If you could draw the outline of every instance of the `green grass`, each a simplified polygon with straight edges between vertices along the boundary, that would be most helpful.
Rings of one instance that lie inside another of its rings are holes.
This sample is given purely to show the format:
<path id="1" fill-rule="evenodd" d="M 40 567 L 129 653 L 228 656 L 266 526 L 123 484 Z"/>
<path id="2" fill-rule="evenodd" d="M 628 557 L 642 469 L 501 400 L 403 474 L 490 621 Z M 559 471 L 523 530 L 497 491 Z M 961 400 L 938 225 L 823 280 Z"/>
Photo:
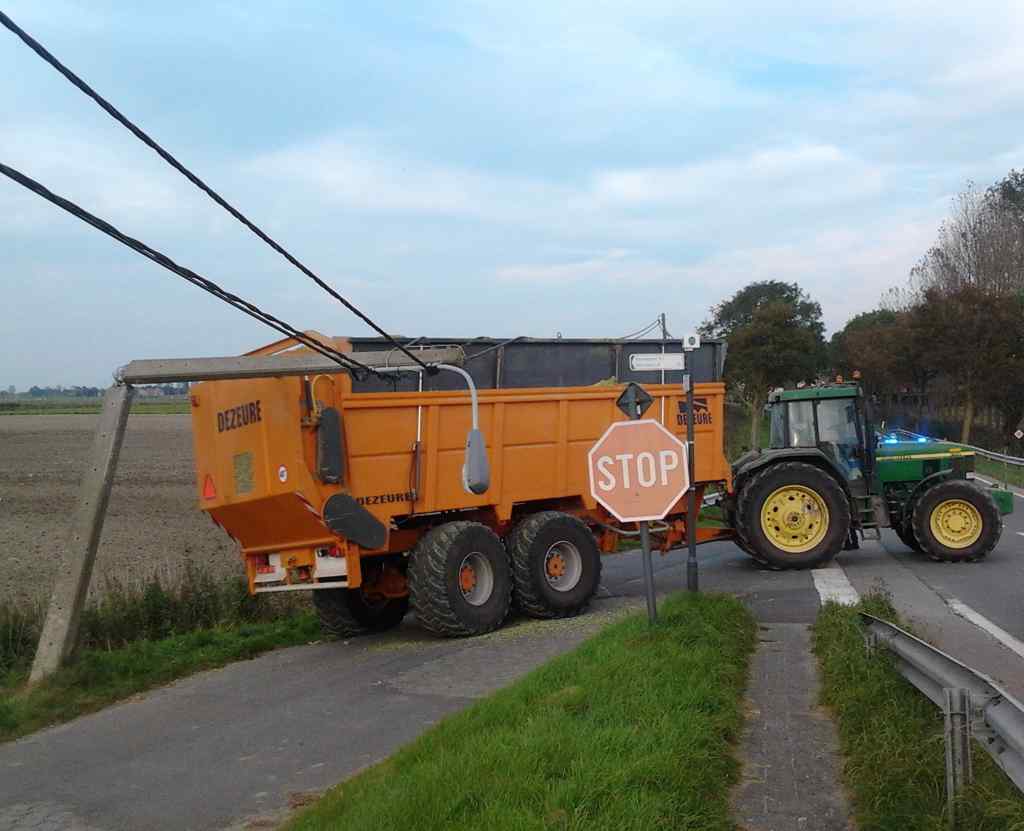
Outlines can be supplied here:
<path id="1" fill-rule="evenodd" d="M 25 399 L 0 402 L 0 415 L 62 415 L 99 414 L 101 407 L 101 399 L 68 399 Z M 132 402 L 131 413 L 137 415 L 153 415 L 186 414 L 190 412 L 189 402 L 185 399 L 173 398 L 169 400 L 151 399 L 137 399 Z"/>
<path id="2" fill-rule="evenodd" d="M 975 455 L 975 462 L 976 472 L 988 479 L 997 482 L 1001 485 L 1007 483 L 1012 486 L 1024 487 L 1024 467 L 1013 465 L 1006 465 Z"/>
<path id="3" fill-rule="evenodd" d="M 742 723 L 741 703 L 749 658 L 755 644 L 755 624 L 743 606 L 730 596 L 674 596 L 662 605 L 659 625 L 650 631 L 645 618 L 633 617 L 613 624 L 574 651 L 549 662 L 510 687 L 449 718 L 388 759 L 336 787 L 287 826 L 292 831 L 341 828 L 352 831 L 388 828 L 443 829 L 690 829 L 706 831 L 733 829 L 727 804 L 740 770 L 732 748 Z"/>
<path id="4" fill-rule="evenodd" d="M 872 655 L 866 652 L 857 610 L 864 610 L 903 626 L 886 597 L 874 595 L 855 608 L 826 604 L 815 627 L 815 648 L 823 673 L 822 697 L 837 721 L 844 757 L 844 777 L 853 801 L 858 831 L 943 831 L 947 830 L 942 712 L 894 670 L 883 649 Z M 965 791 L 958 808 L 959 828 L 975 831 L 1022 831 L 1024 827 L 1024 799 L 976 742 L 972 748 L 976 782 Z"/>
<path id="5" fill-rule="evenodd" d="M 745 407 L 730 404 L 725 407 L 726 426 L 724 439 L 726 458 L 731 461 L 735 460 L 750 448 L 751 416 Z M 761 447 L 768 445 L 769 438 L 770 418 L 763 413 L 760 436 Z"/>
<path id="6" fill-rule="evenodd" d="M 114 650 L 138 640 L 156 640 L 197 630 L 268 622 L 289 617 L 310 607 L 308 599 L 292 595 L 256 598 L 249 595 L 245 581 L 239 576 L 216 576 L 203 566 L 187 561 L 173 582 L 155 575 L 138 583 L 125 583 L 109 577 L 99 586 L 99 596 L 88 603 L 83 612 L 80 624 L 79 646 L 85 649 Z M 46 610 L 42 603 L 17 605 L 0 602 L 0 674 L 27 669 L 33 657 Z"/>
<path id="7" fill-rule="evenodd" d="M 114 650 L 87 649 L 81 652 L 74 661 L 39 685 L 25 688 L 26 672 L 11 669 L 0 680 L 0 741 L 11 740 L 49 725 L 67 721 L 133 695 L 205 669 L 214 668 L 279 647 L 306 643 L 319 637 L 319 627 L 314 615 L 308 612 L 272 622 L 244 624 L 199 630 L 158 640 L 142 640 Z"/>

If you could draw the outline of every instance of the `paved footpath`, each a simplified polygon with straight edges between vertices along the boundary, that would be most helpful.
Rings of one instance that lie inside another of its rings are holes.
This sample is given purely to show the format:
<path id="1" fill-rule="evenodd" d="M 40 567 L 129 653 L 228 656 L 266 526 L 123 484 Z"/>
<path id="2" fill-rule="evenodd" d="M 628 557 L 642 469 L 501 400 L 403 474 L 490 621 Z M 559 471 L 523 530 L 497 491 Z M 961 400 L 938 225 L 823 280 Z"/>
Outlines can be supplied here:
<path id="1" fill-rule="evenodd" d="M 810 625 L 804 623 L 778 623 L 759 626 L 759 647 L 753 661 L 747 696 L 747 722 L 741 742 L 743 778 L 733 797 L 733 815 L 739 827 L 747 831 L 841 831 L 851 828 L 850 810 L 841 782 L 841 763 L 837 733 L 829 715 L 818 703 L 820 685 L 816 657 L 812 654 Z"/>

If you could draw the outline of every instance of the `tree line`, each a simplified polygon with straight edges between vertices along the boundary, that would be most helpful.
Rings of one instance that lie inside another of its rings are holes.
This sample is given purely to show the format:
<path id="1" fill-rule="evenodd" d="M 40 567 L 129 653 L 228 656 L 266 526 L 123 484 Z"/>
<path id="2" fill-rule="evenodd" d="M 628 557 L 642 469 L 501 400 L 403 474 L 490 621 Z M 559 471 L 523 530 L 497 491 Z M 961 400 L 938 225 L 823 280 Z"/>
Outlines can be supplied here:
<path id="1" fill-rule="evenodd" d="M 970 182 L 954 201 L 950 216 L 940 225 L 935 242 L 922 256 L 905 280 L 882 296 L 877 309 L 854 316 L 826 342 L 820 307 L 796 282 L 764 281 L 752 283 L 711 309 L 711 316 L 700 328 L 704 335 L 728 339 L 726 374 L 732 399 L 759 414 L 770 388 L 861 373 L 866 391 L 873 396 L 878 416 L 892 425 L 986 444 L 994 448 L 1012 446 L 1012 436 L 1024 419 L 1024 171 L 1011 170 L 1003 179 L 982 191 Z M 752 418 L 751 446 L 758 445 L 759 418 Z"/>

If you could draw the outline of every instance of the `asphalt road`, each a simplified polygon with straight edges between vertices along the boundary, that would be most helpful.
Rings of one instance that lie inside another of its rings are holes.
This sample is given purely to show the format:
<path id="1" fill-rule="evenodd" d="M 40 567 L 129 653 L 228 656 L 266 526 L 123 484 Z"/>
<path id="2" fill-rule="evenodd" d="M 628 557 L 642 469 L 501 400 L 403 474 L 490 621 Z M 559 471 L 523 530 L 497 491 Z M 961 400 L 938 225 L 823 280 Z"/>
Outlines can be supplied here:
<path id="1" fill-rule="evenodd" d="M 436 640 L 419 631 L 412 620 L 387 636 L 297 647 L 208 672 L 0 748 L 0 829 L 71 829 L 75 831 L 113 831 L 121 829 L 220 829 L 279 819 L 308 793 L 322 790 L 385 756 L 437 721 L 579 643 L 623 610 L 642 608 L 643 586 L 638 554 L 606 557 L 602 590 L 588 613 L 572 621 L 517 622 L 485 637 L 453 641 Z M 1007 684 L 1014 693 L 1024 696 L 1024 660 L 949 608 L 949 597 L 957 598 L 1017 637 L 1024 639 L 1020 594 L 1024 565 L 1024 499 L 1020 499 L 997 550 L 984 563 L 955 565 L 933 563 L 905 549 L 892 535 L 837 560 L 858 592 L 883 587 L 937 645 Z M 775 572 L 761 569 L 730 544 L 718 543 L 700 548 L 702 590 L 735 592 L 764 624 L 812 623 L 820 605 L 813 572 Z M 685 589 L 685 550 L 656 559 L 656 582 L 661 593 Z"/>

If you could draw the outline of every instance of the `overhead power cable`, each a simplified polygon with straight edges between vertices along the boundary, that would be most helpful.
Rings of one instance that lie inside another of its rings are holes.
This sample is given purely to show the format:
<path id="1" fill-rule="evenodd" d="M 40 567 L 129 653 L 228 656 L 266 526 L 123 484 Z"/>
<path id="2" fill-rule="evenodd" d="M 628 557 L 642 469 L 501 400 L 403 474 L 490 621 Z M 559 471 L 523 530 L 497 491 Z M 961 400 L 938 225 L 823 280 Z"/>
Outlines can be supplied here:
<path id="1" fill-rule="evenodd" d="M 52 192 L 40 183 L 11 167 L 0 162 L 0 173 L 79 219 L 99 230 L 192 284 L 212 294 L 230 305 L 350 370 L 378 374 L 371 368 L 347 355 L 321 343 L 276 317 L 238 296 L 222 288 L 214 282 L 175 262 L 165 255 L 138 240 L 123 233 L 111 224 L 89 212 L 75 203 Z"/>
<path id="2" fill-rule="evenodd" d="M 619 340 L 627 340 L 641 337 L 659 326 L 660 326 L 660 318 L 653 321 L 649 324 L 636 332 L 622 336 Z"/>
<path id="3" fill-rule="evenodd" d="M 70 82 L 163 159 L 258 237 L 374 330 L 421 367 L 428 369 L 427 365 L 411 351 L 403 346 L 376 323 L 234 207 L 99 94 L 3 12 L 0 10 L 0 22 Z"/>

